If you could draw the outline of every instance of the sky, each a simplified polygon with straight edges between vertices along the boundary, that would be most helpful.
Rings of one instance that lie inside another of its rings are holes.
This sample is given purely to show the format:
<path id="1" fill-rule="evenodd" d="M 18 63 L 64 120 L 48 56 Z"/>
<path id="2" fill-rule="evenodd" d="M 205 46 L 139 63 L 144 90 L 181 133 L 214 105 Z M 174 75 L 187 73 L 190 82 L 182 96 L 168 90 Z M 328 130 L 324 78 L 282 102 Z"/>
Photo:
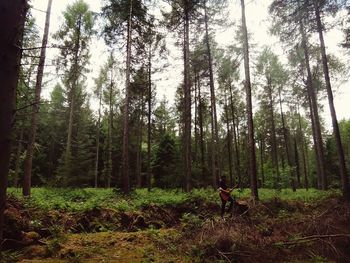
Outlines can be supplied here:
<path id="1" fill-rule="evenodd" d="M 251 53 L 257 52 L 265 45 L 272 47 L 273 51 L 279 56 L 282 62 L 286 61 L 283 47 L 277 38 L 269 35 L 268 31 L 270 24 L 268 13 L 268 6 L 272 0 L 246 0 L 246 15 L 248 30 L 252 35 L 252 42 L 255 46 Z M 177 85 L 181 82 L 183 78 L 181 74 L 183 67 L 181 60 L 181 51 L 177 48 L 173 46 L 171 38 L 168 37 L 171 60 L 172 65 L 153 79 L 156 86 L 157 99 L 160 100 L 165 96 L 171 105 L 174 100 L 175 92 Z M 107 59 L 107 48 L 104 43 L 103 39 L 94 38 L 91 45 L 91 58 L 87 83 L 89 92 L 93 89 L 93 78 L 97 76 L 99 69 Z M 341 84 L 335 82 L 333 86 L 334 94 L 334 99 L 338 120 L 344 119 L 350 119 L 350 107 L 347 105 L 350 101 L 350 82 L 346 81 Z M 350 60 L 350 55 L 345 55 L 339 44 L 343 39 L 343 34 L 338 28 L 325 33 L 325 40 L 327 48 L 327 52 L 335 54 L 346 62 Z M 53 0 L 50 27 L 50 36 L 59 29 L 59 27 L 62 22 L 62 13 L 68 5 L 72 3 L 72 0 Z M 45 22 L 45 11 L 47 7 L 47 0 L 32 0 L 31 2 L 33 15 L 36 19 L 37 24 L 41 35 Z M 55 76 L 55 70 L 51 67 L 46 67 L 44 80 L 48 83 L 43 89 L 43 97 L 48 98 L 53 86 L 57 83 L 57 76 Z M 240 16 L 240 5 L 238 0 L 228 0 L 230 13 L 227 20 L 231 22 L 239 22 Z M 216 41 L 220 44 L 226 45 L 235 38 L 234 29 L 216 32 Z M 331 129 L 331 121 L 326 99 L 320 102 L 325 105 L 322 115 L 325 120 L 327 129 Z M 100 10 L 102 2 L 98 0 L 85 0 L 92 11 L 98 13 Z M 58 50 L 52 49 L 47 49 L 47 65 L 56 55 Z M 91 104 L 94 109 L 95 102 L 92 99 Z M 49 45 L 54 42 L 49 37 Z M 346 79 L 349 79 L 347 75 Z"/>

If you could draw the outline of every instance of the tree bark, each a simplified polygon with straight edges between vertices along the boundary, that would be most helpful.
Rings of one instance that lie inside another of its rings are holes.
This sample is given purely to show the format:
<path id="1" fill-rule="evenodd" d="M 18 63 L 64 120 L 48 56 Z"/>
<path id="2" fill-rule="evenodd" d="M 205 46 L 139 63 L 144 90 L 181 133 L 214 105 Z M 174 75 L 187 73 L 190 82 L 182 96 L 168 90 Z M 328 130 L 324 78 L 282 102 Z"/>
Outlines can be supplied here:
<path id="1" fill-rule="evenodd" d="M 328 99 L 329 106 L 332 120 L 333 132 L 335 139 L 336 143 L 337 155 L 339 163 L 339 167 L 342 185 L 342 189 L 343 195 L 346 200 L 350 201 L 350 190 L 349 185 L 348 176 L 342 143 L 337 118 L 336 111 L 334 106 L 333 95 L 329 73 L 328 61 L 323 34 L 323 29 L 318 2 L 318 0 L 313 0 L 319 37 L 321 50 L 323 70 L 325 80 Z"/>
<path id="2" fill-rule="evenodd" d="M 235 120 L 236 116 L 236 112 L 233 99 L 232 88 L 231 84 L 229 84 L 230 94 L 231 113 L 232 117 L 233 133 L 234 144 L 236 160 L 235 171 L 237 178 L 239 187 L 241 183 L 241 173 L 239 149 L 238 140 L 238 135 L 237 137 L 238 132 L 236 130 L 236 123 L 238 129 L 238 122 L 237 120 L 237 124 Z"/>
<path id="3" fill-rule="evenodd" d="M 23 191 L 23 196 L 30 196 L 31 184 L 32 169 L 32 165 L 36 135 L 37 127 L 39 116 L 38 117 L 39 110 L 43 76 L 45 64 L 46 52 L 46 48 L 48 40 L 50 19 L 52 0 L 49 0 L 46 13 L 45 25 L 40 56 L 37 75 L 36 79 L 35 94 L 34 103 L 32 108 L 31 121 L 31 126 L 29 134 L 29 139 L 27 147 L 26 156 L 24 166 Z"/>
<path id="4" fill-rule="evenodd" d="M 269 107 L 269 112 L 271 124 L 271 134 L 272 138 L 271 139 L 271 143 L 272 149 L 271 149 L 273 165 L 275 169 L 276 177 L 278 184 L 280 181 L 279 163 L 278 160 L 277 144 L 276 131 L 274 113 L 273 100 L 271 82 L 270 78 L 267 78 L 268 87 Z"/>
<path id="5" fill-rule="evenodd" d="M 152 78 L 151 80 L 152 74 L 152 54 L 151 43 L 149 47 L 148 64 L 148 111 L 147 138 L 147 187 L 149 192 L 151 189 L 151 125 L 152 105 Z"/>
<path id="6" fill-rule="evenodd" d="M 200 79 L 197 75 L 198 98 L 198 113 L 200 136 L 200 141 L 201 161 L 201 165 L 202 179 L 204 180 L 206 172 L 205 157 L 205 151 L 204 138 L 203 119 L 203 105 L 201 93 L 201 84 Z"/>
<path id="7" fill-rule="evenodd" d="M 249 165 L 249 169 L 250 183 L 251 193 L 254 199 L 257 200 L 260 198 L 258 196 L 257 179 L 256 158 L 255 147 L 254 129 L 253 120 L 252 104 L 251 85 L 250 77 L 249 58 L 249 52 L 248 35 L 246 23 L 245 12 L 245 5 L 244 0 L 241 0 L 242 22 L 242 27 L 244 40 L 243 41 L 244 59 L 245 77 L 246 99 L 247 115 L 248 137 L 248 143 Z"/>
<path id="8" fill-rule="evenodd" d="M 130 193 L 130 189 L 129 166 L 129 115 L 130 93 L 130 85 L 131 63 L 131 45 L 132 40 L 131 36 L 132 22 L 133 4 L 132 0 L 129 0 L 130 4 L 129 15 L 127 29 L 127 46 L 126 51 L 127 55 L 126 64 L 126 72 L 125 95 L 124 113 L 123 136 L 123 152 L 122 156 L 123 170 L 122 169 L 123 177 L 123 191 L 126 195 Z"/>
<path id="9" fill-rule="evenodd" d="M 140 104 L 139 109 L 141 109 L 141 111 L 139 115 L 138 125 L 137 138 L 137 148 L 136 167 L 137 188 L 141 188 L 142 182 L 141 174 L 142 158 L 142 145 L 143 121 L 144 104 L 143 99 L 143 92 L 142 92 L 140 100 Z"/>
<path id="10" fill-rule="evenodd" d="M 304 185 L 307 191 L 309 186 L 308 183 L 308 167 L 307 163 L 308 163 L 307 153 L 307 149 L 304 136 L 303 134 L 301 122 L 301 116 L 298 108 L 298 117 L 299 127 L 299 131 L 302 141 L 302 154 L 303 162 L 304 180 Z"/>
<path id="11" fill-rule="evenodd" d="M 224 101 L 225 99 L 225 104 L 224 106 L 226 118 L 227 137 L 227 141 L 228 157 L 229 173 L 230 179 L 230 183 L 231 187 L 233 187 L 235 182 L 234 181 L 233 177 L 232 160 L 232 151 L 231 146 L 232 140 L 231 135 L 229 117 L 228 112 L 227 95 L 225 90 Z"/>
<path id="12" fill-rule="evenodd" d="M 188 0 L 184 0 L 184 4 L 185 8 L 184 13 L 184 98 L 185 102 L 184 117 L 184 153 L 185 169 L 184 173 L 185 177 L 185 191 L 188 192 L 191 190 L 191 172 L 192 168 L 191 147 L 191 98 L 190 75 L 190 62 L 189 58 L 190 54 L 189 49 L 189 5 Z"/>
<path id="13" fill-rule="evenodd" d="M 291 187 L 295 192 L 295 183 L 294 176 L 293 167 L 291 159 L 289 145 L 289 141 L 287 132 L 287 128 L 285 122 L 284 114 L 282 104 L 281 91 L 281 87 L 279 87 L 279 101 L 281 118 L 282 124 L 283 136 L 285 147 L 286 155 L 288 164 L 291 170 L 290 173 L 290 181 Z"/>
<path id="14" fill-rule="evenodd" d="M 209 39 L 208 20 L 206 1 L 204 3 L 205 39 L 206 43 L 209 73 L 210 94 L 211 96 L 211 114 L 212 136 L 212 171 L 213 185 L 215 189 L 218 186 L 220 174 L 219 145 L 218 126 L 217 121 L 216 100 L 214 82 L 213 72 L 212 59 L 210 43 Z"/>
<path id="15" fill-rule="evenodd" d="M 100 132 L 101 114 L 102 94 L 102 87 L 99 91 L 99 103 L 98 114 L 98 118 L 96 132 L 96 156 L 95 163 L 94 182 L 94 187 L 97 188 L 98 186 L 98 172 L 99 156 L 100 136 Z"/>
<path id="16" fill-rule="evenodd" d="M 318 164 L 319 177 L 321 181 L 321 186 L 322 190 L 327 190 L 327 182 L 326 178 L 324 156 L 323 143 L 320 124 L 318 112 L 317 100 L 314 88 L 312 81 L 312 76 L 310 62 L 309 54 L 309 50 L 307 44 L 307 39 L 303 22 L 301 17 L 300 20 L 300 31 L 302 38 L 302 47 L 304 52 L 306 71 L 307 69 L 307 90 L 310 101 L 310 108 L 312 113 L 314 124 L 314 133 L 315 137 L 316 145 L 315 145 Z"/>
<path id="17" fill-rule="evenodd" d="M 0 188 L 0 244 L 3 240 L 4 213 L 6 202 L 6 193 L 8 182 L 8 175 L 11 150 L 12 125 L 15 106 L 16 87 L 17 87 L 20 66 L 22 38 L 23 31 L 27 8 L 28 8 L 27 1 L 23 0 L 13 0 L 9 1 L 1 1 L 0 4 L 0 76 L 1 90 L 1 95 L 3 99 L 0 104 Z"/>
<path id="18" fill-rule="evenodd" d="M 17 146 L 16 157 L 15 165 L 14 180 L 13 185 L 16 189 L 18 186 L 19 176 L 20 158 L 21 160 L 22 147 L 24 131 L 24 129 L 25 128 L 21 127 L 19 139 Z"/>
<path id="19" fill-rule="evenodd" d="M 108 130 L 108 153 L 107 172 L 107 188 L 109 188 L 111 187 L 112 167 L 112 141 L 113 120 L 113 73 L 113 67 L 112 65 L 111 72 L 111 81 L 109 89 L 109 111 Z"/>

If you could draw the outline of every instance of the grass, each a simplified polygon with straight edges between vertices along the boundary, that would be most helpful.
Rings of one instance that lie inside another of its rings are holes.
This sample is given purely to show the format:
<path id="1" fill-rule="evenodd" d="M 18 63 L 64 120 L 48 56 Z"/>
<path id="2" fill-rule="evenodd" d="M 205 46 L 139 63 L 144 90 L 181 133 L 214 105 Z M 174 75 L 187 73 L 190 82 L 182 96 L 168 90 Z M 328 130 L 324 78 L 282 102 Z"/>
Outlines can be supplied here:
<path id="1" fill-rule="evenodd" d="M 201 198 L 213 202 L 220 202 L 217 191 L 212 189 L 195 189 L 190 193 L 186 193 L 179 189 L 172 189 L 164 190 L 155 188 L 150 192 L 145 189 L 137 189 L 132 192 L 130 196 L 125 196 L 119 192 L 112 189 L 105 189 L 83 188 L 79 189 L 67 188 L 32 188 L 32 194 L 31 198 L 22 198 L 21 189 L 9 188 L 8 193 L 15 196 L 23 201 L 27 207 L 37 207 L 43 210 L 78 211 L 83 211 L 95 208 L 108 208 L 123 211 L 134 211 L 145 205 L 154 204 L 161 206 L 166 205 L 177 205 L 192 199 Z M 335 190 L 325 191 L 321 191 L 314 189 L 304 190 L 306 189 L 298 189 L 295 193 L 290 189 L 283 189 L 278 191 L 273 189 L 259 189 L 259 194 L 260 200 L 267 201 L 277 198 L 288 201 L 296 201 L 311 202 L 333 196 L 340 196 L 340 191 Z M 233 193 L 236 199 L 246 199 L 250 197 L 250 189 L 236 189 Z"/>

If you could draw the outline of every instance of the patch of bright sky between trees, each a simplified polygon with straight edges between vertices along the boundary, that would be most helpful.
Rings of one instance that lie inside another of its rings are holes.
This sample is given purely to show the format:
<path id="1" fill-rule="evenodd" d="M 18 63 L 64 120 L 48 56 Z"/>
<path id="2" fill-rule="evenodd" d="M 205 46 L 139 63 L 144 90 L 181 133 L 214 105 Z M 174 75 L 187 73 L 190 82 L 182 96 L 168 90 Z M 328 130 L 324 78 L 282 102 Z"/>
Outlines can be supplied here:
<path id="1" fill-rule="evenodd" d="M 276 37 L 269 35 L 268 31 L 271 24 L 269 20 L 268 9 L 271 0 L 251 0 L 246 2 L 246 15 L 248 30 L 252 35 L 250 40 L 253 47 L 250 51 L 250 58 L 253 76 L 254 72 L 254 62 L 257 56 L 264 46 L 269 46 L 279 57 L 282 63 L 287 63 L 286 54 L 283 50 L 283 46 Z M 167 46 L 170 52 L 169 62 L 170 66 L 153 77 L 156 90 L 156 97 L 158 102 L 165 97 L 168 101 L 170 105 L 173 105 L 177 86 L 183 81 L 182 72 L 183 68 L 181 48 L 174 45 L 175 41 L 171 34 L 167 34 Z M 95 111 L 98 105 L 97 100 L 92 94 L 94 83 L 93 79 L 97 77 L 101 66 L 107 61 L 108 53 L 108 48 L 105 44 L 103 39 L 95 36 L 92 40 L 90 48 L 91 57 L 89 67 L 90 71 L 87 76 L 87 91 L 91 94 L 90 105 Z M 350 98 L 350 91 L 348 78 L 348 74 L 342 81 L 332 82 L 335 98 L 335 104 L 338 120 L 350 118 L 350 113 L 348 105 Z M 344 63 L 350 59 L 349 55 L 346 56 L 344 51 L 339 45 L 343 40 L 343 34 L 337 27 L 326 33 L 325 38 L 327 48 L 327 52 L 337 55 Z M 67 5 L 72 3 L 72 0 L 53 0 L 50 25 L 50 35 L 48 47 L 54 43 L 52 36 L 59 28 L 63 21 L 62 12 L 66 9 Z M 32 13 L 36 20 L 40 33 L 41 38 L 45 21 L 45 11 L 47 7 L 47 0 L 33 0 L 29 3 L 33 6 Z M 56 75 L 56 71 L 53 66 L 46 66 L 45 71 L 44 82 L 46 83 L 42 95 L 45 99 L 49 99 L 49 95 L 52 89 L 60 79 Z M 235 34 L 236 26 L 225 29 L 220 29 L 215 32 L 215 37 L 218 44 L 223 47 L 235 42 Z M 236 0 L 229 0 L 229 21 L 239 26 L 241 17 L 240 8 L 240 1 Z M 322 102 L 324 110 L 322 115 L 325 121 L 327 128 L 331 130 L 331 121 L 326 96 L 322 96 L 323 98 Z M 96 0 L 85 0 L 88 4 L 92 12 L 99 13 L 102 5 L 102 1 Z M 50 65 L 57 54 L 58 50 L 51 48 L 47 50 L 47 57 L 46 64 Z M 124 78 L 121 74 L 117 80 L 117 84 L 121 91 L 120 93 L 123 97 Z M 125 63 L 121 53 L 116 55 L 119 60 L 119 67 L 123 67 Z M 258 106 L 257 101 L 253 100 L 254 107 Z M 241 70 L 241 79 L 244 80 L 243 70 Z M 157 16 L 159 11 L 154 11 Z"/>

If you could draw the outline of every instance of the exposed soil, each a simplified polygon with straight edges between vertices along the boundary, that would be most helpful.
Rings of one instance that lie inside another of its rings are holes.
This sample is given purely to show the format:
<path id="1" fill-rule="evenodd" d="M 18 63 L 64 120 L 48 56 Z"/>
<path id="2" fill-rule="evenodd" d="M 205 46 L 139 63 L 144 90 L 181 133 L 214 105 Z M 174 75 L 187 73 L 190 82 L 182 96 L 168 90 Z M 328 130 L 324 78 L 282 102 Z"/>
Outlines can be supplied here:
<path id="1" fill-rule="evenodd" d="M 276 199 L 272 201 L 254 204 L 248 201 L 241 201 L 236 207 L 234 215 L 223 220 L 218 216 L 220 208 L 218 204 L 196 199 L 175 206 L 159 206 L 151 204 L 133 212 L 123 212 L 110 209 L 93 209 L 85 212 L 73 213 L 54 211 L 40 211 L 34 208 L 27 209 L 15 197 L 9 197 L 5 213 L 6 221 L 5 235 L 7 239 L 2 248 L 11 250 L 3 253 L 3 261 L 36 262 L 213 262 L 221 260 L 221 262 L 300 262 L 319 261 L 350 262 L 350 204 L 342 201 L 337 197 L 313 203 L 289 202 Z"/>

